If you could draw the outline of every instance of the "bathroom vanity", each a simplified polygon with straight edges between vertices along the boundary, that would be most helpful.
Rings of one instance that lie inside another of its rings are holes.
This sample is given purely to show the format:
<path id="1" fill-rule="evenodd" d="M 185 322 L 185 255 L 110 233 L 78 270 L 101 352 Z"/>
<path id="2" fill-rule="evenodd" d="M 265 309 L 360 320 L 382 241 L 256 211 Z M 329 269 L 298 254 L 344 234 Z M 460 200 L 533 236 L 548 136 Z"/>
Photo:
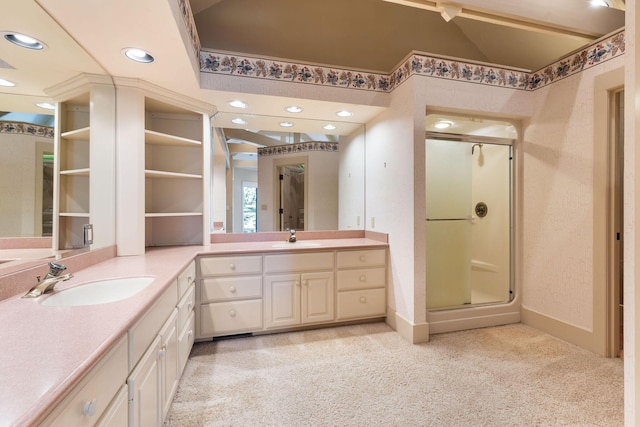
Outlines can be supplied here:
<path id="1" fill-rule="evenodd" d="M 386 317 L 387 235 L 363 237 L 318 239 L 312 243 L 285 245 L 280 241 L 215 243 L 210 245 L 149 249 L 145 255 L 112 258 L 73 273 L 73 278 L 58 285 L 56 292 L 119 278 L 154 277 L 148 286 L 132 296 L 117 301 L 92 305 L 53 306 L 42 303 L 55 295 L 24 299 L 17 295 L 0 302 L 1 337 L 7 350 L 0 354 L 3 373 L 0 379 L 0 425 L 105 426 L 161 426 L 168 411 L 194 341 L 245 333 L 258 334 Z"/>

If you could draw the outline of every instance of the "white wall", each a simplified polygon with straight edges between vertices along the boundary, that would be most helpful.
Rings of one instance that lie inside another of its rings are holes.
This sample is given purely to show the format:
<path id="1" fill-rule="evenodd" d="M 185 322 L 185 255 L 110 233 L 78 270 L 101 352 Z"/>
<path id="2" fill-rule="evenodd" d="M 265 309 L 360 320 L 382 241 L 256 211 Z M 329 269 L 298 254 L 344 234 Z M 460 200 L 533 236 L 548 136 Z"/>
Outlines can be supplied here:
<path id="1" fill-rule="evenodd" d="M 362 130 L 358 130 L 350 135 L 341 137 L 339 141 L 339 176 L 338 180 L 339 184 L 339 199 L 338 203 L 339 209 L 338 229 L 342 230 L 351 229 L 364 229 L 365 216 L 364 193 L 365 167 L 365 158 L 364 154 L 365 146 L 365 132 Z"/>

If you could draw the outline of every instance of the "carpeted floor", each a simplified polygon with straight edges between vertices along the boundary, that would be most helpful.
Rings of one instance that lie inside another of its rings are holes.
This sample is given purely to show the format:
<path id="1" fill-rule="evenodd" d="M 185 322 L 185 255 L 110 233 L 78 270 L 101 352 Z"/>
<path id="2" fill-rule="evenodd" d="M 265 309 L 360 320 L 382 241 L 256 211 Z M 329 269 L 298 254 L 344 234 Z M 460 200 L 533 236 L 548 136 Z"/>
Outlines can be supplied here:
<path id="1" fill-rule="evenodd" d="M 195 344 L 164 426 L 466 426 L 623 426 L 623 367 L 620 359 L 606 359 L 521 324 L 436 335 L 427 344 L 411 345 L 384 323 L 367 324 L 226 340 Z"/>

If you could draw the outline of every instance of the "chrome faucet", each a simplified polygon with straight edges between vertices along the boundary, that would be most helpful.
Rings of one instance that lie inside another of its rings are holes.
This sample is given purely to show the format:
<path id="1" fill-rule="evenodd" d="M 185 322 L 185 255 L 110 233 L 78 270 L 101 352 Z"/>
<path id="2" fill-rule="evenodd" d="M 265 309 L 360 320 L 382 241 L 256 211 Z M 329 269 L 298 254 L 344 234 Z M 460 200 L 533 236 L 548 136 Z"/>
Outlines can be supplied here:
<path id="1" fill-rule="evenodd" d="M 291 243 L 295 243 L 297 240 L 296 235 L 296 231 L 292 229 L 290 231 L 290 235 L 288 241 Z"/>
<path id="2" fill-rule="evenodd" d="M 62 264 L 53 262 L 49 262 L 49 271 L 43 280 L 40 280 L 40 276 L 37 277 L 38 283 L 26 294 L 21 298 L 33 298 L 38 297 L 44 294 L 51 293 L 54 289 L 56 284 L 60 281 L 66 281 L 74 276 L 70 273 L 64 275 L 60 275 L 67 267 Z"/>

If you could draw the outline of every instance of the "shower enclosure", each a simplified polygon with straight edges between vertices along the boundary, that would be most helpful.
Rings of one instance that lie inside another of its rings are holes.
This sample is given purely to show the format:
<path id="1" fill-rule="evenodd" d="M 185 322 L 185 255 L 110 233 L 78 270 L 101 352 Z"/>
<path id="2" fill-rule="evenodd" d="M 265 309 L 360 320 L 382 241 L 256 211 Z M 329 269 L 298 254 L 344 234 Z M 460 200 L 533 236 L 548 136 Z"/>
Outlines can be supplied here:
<path id="1" fill-rule="evenodd" d="M 512 139 L 467 135 L 457 135 L 427 132 L 426 141 L 426 302 L 428 310 L 436 310 L 502 303 L 508 303 L 513 299 L 512 222 Z"/>

